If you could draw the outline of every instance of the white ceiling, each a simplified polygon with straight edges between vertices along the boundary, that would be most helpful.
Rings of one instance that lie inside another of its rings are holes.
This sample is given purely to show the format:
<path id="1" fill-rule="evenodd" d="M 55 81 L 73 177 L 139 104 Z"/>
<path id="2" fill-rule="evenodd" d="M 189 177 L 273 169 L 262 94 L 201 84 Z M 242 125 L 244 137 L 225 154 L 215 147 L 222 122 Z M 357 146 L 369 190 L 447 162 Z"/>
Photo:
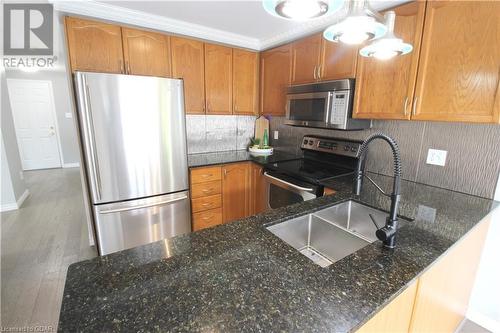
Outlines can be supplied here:
<path id="1" fill-rule="evenodd" d="M 297 22 L 275 17 L 269 14 L 263 9 L 261 1 L 257 0 L 209 1 L 211 0 L 164 1 L 61 1 L 53 0 L 56 9 L 65 12 L 87 16 L 164 31 L 205 39 L 227 44 L 258 50 L 266 49 L 323 29 L 341 18 L 345 13 L 345 8 L 331 15 L 303 22 Z M 393 0 L 391 1 L 370 1 L 371 5 L 378 10 L 385 9 L 407 1 L 403 0 Z"/>

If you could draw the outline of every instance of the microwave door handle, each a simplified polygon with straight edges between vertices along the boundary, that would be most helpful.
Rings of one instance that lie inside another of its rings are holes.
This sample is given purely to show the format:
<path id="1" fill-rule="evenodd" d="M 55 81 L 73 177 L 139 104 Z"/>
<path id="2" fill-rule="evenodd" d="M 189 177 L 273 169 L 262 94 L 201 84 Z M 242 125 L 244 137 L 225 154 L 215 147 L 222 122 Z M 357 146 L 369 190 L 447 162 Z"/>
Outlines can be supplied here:
<path id="1" fill-rule="evenodd" d="M 325 121 L 328 125 L 331 124 L 332 108 L 333 99 L 334 93 L 329 91 L 326 104 L 326 117 Z"/>

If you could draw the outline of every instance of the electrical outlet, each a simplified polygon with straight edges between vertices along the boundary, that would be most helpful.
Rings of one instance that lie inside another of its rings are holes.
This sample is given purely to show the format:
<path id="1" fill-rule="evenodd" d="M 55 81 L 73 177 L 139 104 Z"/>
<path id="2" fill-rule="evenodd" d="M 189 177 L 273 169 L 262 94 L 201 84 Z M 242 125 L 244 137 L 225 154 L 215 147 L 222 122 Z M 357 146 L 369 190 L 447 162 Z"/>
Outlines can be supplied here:
<path id="1" fill-rule="evenodd" d="M 24 180 L 24 176 L 23 171 L 19 171 L 19 176 L 20 180 Z"/>
<path id="2" fill-rule="evenodd" d="M 428 151 L 427 159 L 426 163 L 429 164 L 441 166 L 445 166 L 446 161 L 447 151 L 442 150 L 430 149 Z"/>
<path id="3" fill-rule="evenodd" d="M 436 215 L 436 209 L 434 208 L 423 205 L 418 205 L 417 218 L 419 220 L 424 221 L 429 223 L 433 223 L 435 221 Z"/>
<path id="4" fill-rule="evenodd" d="M 273 136 L 274 140 L 278 140 L 279 136 L 279 132 L 276 130 L 274 132 L 274 138 Z"/>
<path id="5" fill-rule="evenodd" d="M 70 119 L 72 118 L 72 113 L 68 112 L 66 113 L 65 114 L 65 118 Z"/>

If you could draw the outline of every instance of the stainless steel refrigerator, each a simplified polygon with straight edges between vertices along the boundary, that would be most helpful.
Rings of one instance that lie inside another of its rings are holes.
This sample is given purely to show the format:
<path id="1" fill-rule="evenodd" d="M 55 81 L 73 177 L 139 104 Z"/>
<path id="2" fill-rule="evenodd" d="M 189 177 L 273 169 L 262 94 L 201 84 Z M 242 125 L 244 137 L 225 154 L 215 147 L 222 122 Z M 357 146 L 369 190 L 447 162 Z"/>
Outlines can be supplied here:
<path id="1" fill-rule="evenodd" d="M 89 193 L 93 213 L 98 249 L 102 255 L 163 239 L 191 231 L 185 119 L 182 80 L 143 76 L 82 72 L 75 72 L 75 83 L 78 120 Z"/>

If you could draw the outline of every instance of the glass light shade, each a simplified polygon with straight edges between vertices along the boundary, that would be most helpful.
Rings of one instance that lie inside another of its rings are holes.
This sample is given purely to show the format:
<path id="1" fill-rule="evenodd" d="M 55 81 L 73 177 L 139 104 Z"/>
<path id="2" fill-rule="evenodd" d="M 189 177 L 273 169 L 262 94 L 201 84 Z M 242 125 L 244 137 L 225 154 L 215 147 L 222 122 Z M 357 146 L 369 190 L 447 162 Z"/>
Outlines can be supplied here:
<path id="1" fill-rule="evenodd" d="M 403 42 L 402 39 L 393 37 L 391 38 L 382 38 L 373 42 L 373 43 L 362 48 L 359 53 L 363 56 L 368 57 L 374 57 L 381 60 L 386 60 L 398 55 L 403 55 L 408 53 L 412 51 L 413 49 L 412 45 Z"/>
<path id="2" fill-rule="evenodd" d="M 336 42 L 340 41 L 347 44 L 360 44 L 367 40 L 378 38 L 384 35 L 387 31 L 386 26 L 378 22 L 372 17 L 364 15 L 360 15 L 358 16 L 349 16 L 340 22 L 327 28 L 323 34 L 324 38 L 330 41 Z"/>
<path id="3" fill-rule="evenodd" d="M 336 12 L 343 6 L 344 0 L 263 0 L 263 8 L 269 13 L 274 16 L 287 19 L 300 20 L 305 20 Z"/>

